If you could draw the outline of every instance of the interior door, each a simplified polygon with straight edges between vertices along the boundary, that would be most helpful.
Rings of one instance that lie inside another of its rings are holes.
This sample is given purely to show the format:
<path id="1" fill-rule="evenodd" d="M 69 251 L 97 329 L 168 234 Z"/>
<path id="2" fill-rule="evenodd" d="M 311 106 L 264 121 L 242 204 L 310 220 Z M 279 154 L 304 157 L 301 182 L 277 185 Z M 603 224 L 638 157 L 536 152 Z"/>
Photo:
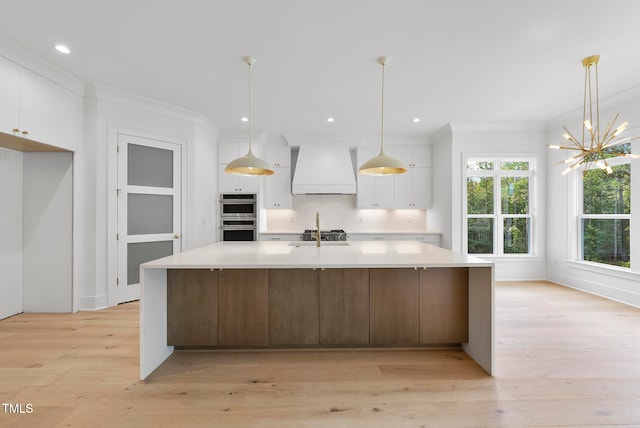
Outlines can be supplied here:
<path id="1" fill-rule="evenodd" d="M 118 275 L 117 282 L 119 303 L 139 299 L 140 295 L 139 278 L 139 264 L 181 252 L 181 146 L 177 144 L 119 134 L 118 142 Z"/>

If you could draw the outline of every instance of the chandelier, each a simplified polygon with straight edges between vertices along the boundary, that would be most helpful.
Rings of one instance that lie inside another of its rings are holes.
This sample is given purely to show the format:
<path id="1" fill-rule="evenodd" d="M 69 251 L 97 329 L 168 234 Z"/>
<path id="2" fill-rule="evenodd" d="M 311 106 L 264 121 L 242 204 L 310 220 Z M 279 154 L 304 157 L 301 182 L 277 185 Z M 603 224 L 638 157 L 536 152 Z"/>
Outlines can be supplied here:
<path id="1" fill-rule="evenodd" d="M 606 159 L 622 156 L 640 160 L 640 155 L 629 153 L 622 145 L 640 137 L 624 138 L 620 136 L 627 128 L 629 122 L 625 121 L 617 125 L 619 115 L 618 113 L 603 131 L 600 126 L 600 121 L 598 91 L 598 70 L 599 54 L 582 59 L 582 63 L 585 69 L 584 86 L 583 116 L 581 130 L 581 139 L 577 138 L 563 125 L 564 132 L 563 136 L 569 144 L 565 142 L 560 145 L 549 144 L 547 148 L 568 150 L 577 152 L 563 161 L 556 163 L 569 165 L 561 174 L 566 175 L 571 171 L 583 167 L 587 170 L 594 169 L 594 165 L 610 175 L 613 171 Z M 592 68 L 595 69 L 595 82 L 592 81 Z"/>

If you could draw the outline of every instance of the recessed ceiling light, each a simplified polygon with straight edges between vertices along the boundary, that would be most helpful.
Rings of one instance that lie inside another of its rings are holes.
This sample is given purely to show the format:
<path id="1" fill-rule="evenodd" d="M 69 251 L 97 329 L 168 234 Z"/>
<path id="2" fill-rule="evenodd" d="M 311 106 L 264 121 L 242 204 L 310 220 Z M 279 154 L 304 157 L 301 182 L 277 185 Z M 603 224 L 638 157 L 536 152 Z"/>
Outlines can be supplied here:
<path id="1" fill-rule="evenodd" d="M 333 117 L 329 117 L 327 120 L 327 122 L 331 123 L 334 122 L 334 118 Z"/>
<path id="2" fill-rule="evenodd" d="M 413 121 L 413 123 L 418 123 L 420 122 L 420 118 L 414 118 Z"/>
<path id="3" fill-rule="evenodd" d="M 243 122 L 248 122 L 248 118 L 246 117 L 242 117 L 241 120 Z"/>
<path id="4" fill-rule="evenodd" d="M 60 52 L 65 54 L 69 54 L 71 53 L 70 49 L 67 46 L 60 44 L 56 45 L 55 44 L 55 49 Z"/>

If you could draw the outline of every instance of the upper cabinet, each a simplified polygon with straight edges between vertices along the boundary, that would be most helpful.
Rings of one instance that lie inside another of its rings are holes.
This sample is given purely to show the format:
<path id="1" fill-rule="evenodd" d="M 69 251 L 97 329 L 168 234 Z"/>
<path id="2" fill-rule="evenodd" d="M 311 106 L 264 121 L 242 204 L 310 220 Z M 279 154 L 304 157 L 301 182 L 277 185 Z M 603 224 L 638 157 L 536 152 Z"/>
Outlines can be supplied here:
<path id="1" fill-rule="evenodd" d="M 265 146 L 264 151 L 264 160 L 268 162 L 274 168 L 291 168 L 291 148 L 287 146 Z"/>
<path id="2" fill-rule="evenodd" d="M 0 132 L 18 136 L 56 147 L 75 151 L 77 145 L 78 125 L 82 117 L 82 98 L 78 95 L 31 72 L 0 59 Z"/>
<path id="3" fill-rule="evenodd" d="M 220 143 L 219 146 L 219 163 L 225 166 L 232 161 L 247 154 L 249 147 L 249 143 Z M 258 153 L 252 152 L 258 157 Z M 255 147 L 252 147 L 252 150 L 255 150 Z"/>
<path id="4" fill-rule="evenodd" d="M 357 204 L 358 208 L 397 209 L 408 208 L 423 209 L 431 206 L 431 146 L 388 146 L 384 148 L 386 154 L 400 160 L 407 168 L 407 173 L 390 176 L 369 176 L 358 174 L 358 181 Z M 358 148 L 358 166 L 379 153 L 379 148 L 366 146 Z"/>
<path id="5" fill-rule="evenodd" d="M 264 160 L 270 164 L 274 170 L 274 175 L 264 177 L 264 195 L 263 202 L 264 208 L 271 209 L 288 209 L 292 208 L 291 178 L 291 149 L 287 146 L 265 146 L 264 151 Z"/>

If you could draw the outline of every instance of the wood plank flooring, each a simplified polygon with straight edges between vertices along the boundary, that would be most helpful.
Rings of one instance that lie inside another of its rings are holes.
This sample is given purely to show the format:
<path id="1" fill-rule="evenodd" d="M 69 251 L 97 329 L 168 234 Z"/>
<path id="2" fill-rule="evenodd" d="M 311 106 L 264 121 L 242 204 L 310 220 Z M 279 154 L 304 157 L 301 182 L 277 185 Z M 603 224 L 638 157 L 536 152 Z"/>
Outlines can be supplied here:
<path id="1" fill-rule="evenodd" d="M 497 283 L 496 298 L 497 377 L 489 377 L 462 350 L 409 350 L 178 351 L 145 382 L 138 381 L 138 303 L 131 303 L 101 311 L 72 314 L 23 314 L 0 321 L 0 403 L 33 407 L 33 413 L 10 413 L 8 406 L 0 406 L 0 427 L 396 427 L 640 427 L 640 309 L 544 282 Z"/>

